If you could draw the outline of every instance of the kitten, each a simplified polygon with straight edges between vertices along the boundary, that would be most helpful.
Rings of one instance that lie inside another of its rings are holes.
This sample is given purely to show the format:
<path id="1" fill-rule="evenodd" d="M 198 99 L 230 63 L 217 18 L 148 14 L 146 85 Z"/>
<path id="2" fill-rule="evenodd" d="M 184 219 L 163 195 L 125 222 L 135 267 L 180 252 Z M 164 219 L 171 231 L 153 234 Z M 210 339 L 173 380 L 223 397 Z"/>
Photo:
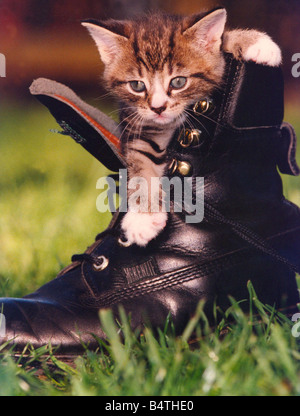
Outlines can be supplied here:
<path id="1" fill-rule="evenodd" d="M 122 220 L 122 228 L 129 242 L 144 246 L 159 234 L 165 226 L 168 218 L 166 212 L 150 212 L 151 197 L 160 200 L 163 206 L 161 191 L 156 195 L 150 195 L 150 177 L 160 178 L 164 173 L 166 166 L 167 147 L 175 131 L 186 118 L 185 110 L 200 99 L 209 96 L 221 83 L 225 65 L 223 51 L 232 53 L 236 59 L 241 59 L 271 66 L 278 66 L 281 62 L 281 51 L 268 35 L 254 30 L 242 30 L 224 31 L 226 20 L 226 11 L 221 7 L 210 12 L 186 17 L 157 14 L 142 17 L 132 21 L 101 21 L 89 20 L 82 23 L 89 31 L 96 43 L 102 60 L 105 65 L 104 78 L 108 87 L 121 101 L 120 119 L 124 129 L 121 138 L 124 153 L 128 166 L 128 178 L 143 177 L 148 185 L 142 193 L 138 211 L 129 200 L 134 190 L 128 189 L 129 204 L 128 211 Z"/>

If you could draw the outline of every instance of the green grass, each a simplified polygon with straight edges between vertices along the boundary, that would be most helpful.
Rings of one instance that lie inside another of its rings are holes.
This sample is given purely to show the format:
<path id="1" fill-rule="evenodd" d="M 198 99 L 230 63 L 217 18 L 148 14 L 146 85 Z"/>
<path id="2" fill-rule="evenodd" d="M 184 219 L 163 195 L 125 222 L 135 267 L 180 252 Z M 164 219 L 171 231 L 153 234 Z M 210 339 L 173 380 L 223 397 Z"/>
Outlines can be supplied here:
<path id="1" fill-rule="evenodd" d="M 96 234 L 106 228 L 111 216 L 110 214 L 100 214 L 96 209 L 96 198 L 99 192 L 96 188 L 97 179 L 108 174 L 107 170 L 70 138 L 49 131 L 58 127 L 47 111 L 40 106 L 29 109 L 25 106 L 7 108 L 1 111 L 0 144 L 0 266 L 0 287 L 2 296 L 21 296 L 54 277 L 59 269 L 70 262 L 70 256 L 76 252 L 82 252 L 93 240 Z"/>
<path id="2" fill-rule="evenodd" d="M 242 313 L 238 305 L 234 304 L 218 327 L 213 330 L 207 328 L 200 304 L 197 313 L 181 337 L 173 337 L 172 324 L 155 339 L 150 330 L 146 329 L 143 334 L 133 334 L 124 315 L 120 326 L 125 339 L 122 343 L 108 311 L 103 312 L 100 318 L 109 338 L 109 342 L 100 342 L 97 353 L 87 351 L 72 363 L 60 362 L 52 352 L 50 346 L 31 352 L 27 358 L 14 359 L 0 347 L 0 395 L 93 395 L 102 396 L 155 395 L 159 396 L 170 395 L 194 396 L 209 395 L 300 395 L 300 355 L 298 341 L 291 333 L 292 323 L 286 319 L 277 320 L 266 314 L 266 307 L 258 303 L 250 285 L 249 295 L 260 309 L 261 322 L 254 322 L 254 317 Z M 47 111 L 39 105 L 26 105 L 7 105 L 1 109 L 0 142 L 0 296 L 22 296 L 35 290 L 41 285 L 54 278 L 60 269 L 69 264 L 71 255 L 85 250 L 93 241 L 96 234 L 106 228 L 111 216 L 97 212 L 95 203 L 99 192 L 96 188 L 97 179 L 109 172 L 69 138 L 48 131 L 58 127 Z M 283 180 L 286 197 L 300 205 L 299 179 L 285 176 Z M 297 119 L 297 111 L 289 110 L 286 119 L 294 124 L 300 134 L 300 125 Z M 198 342 L 189 343 L 189 337 L 192 332 L 196 332 Z M 225 327 L 226 332 L 219 335 Z"/>

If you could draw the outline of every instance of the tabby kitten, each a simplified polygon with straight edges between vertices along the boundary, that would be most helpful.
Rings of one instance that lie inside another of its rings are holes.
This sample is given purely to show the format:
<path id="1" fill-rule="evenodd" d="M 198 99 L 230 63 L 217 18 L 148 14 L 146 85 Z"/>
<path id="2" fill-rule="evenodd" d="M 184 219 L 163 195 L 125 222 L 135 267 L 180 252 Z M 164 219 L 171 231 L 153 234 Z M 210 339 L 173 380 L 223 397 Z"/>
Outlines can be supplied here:
<path id="1" fill-rule="evenodd" d="M 119 99 L 121 103 L 120 119 L 124 130 L 121 138 L 123 151 L 128 165 L 128 178 L 139 177 L 144 178 L 140 185 L 148 184 L 142 192 L 138 210 L 130 200 L 133 190 L 128 188 L 128 211 L 122 220 L 122 228 L 129 242 L 144 246 L 159 234 L 165 226 L 168 218 L 166 212 L 150 212 L 150 200 L 160 200 L 163 207 L 161 191 L 152 196 L 150 182 L 152 177 L 160 178 L 164 173 L 166 166 L 167 148 L 175 130 L 187 118 L 186 111 L 187 107 L 205 97 L 209 97 L 221 83 L 225 65 L 223 51 L 232 53 L 236 59 L 251 60 L 257 63 L 277 67 L 281 62 L 281 51 L 268 35 L 254 30 L 242 30 L 224 31 L 226 20 L 226 11 L 222 7 L 209 12 L 186 17 L 155 14 L 139 18 L 133 21 L 117 21 L 113 20 L 103 21 L 87 20 L 82 23 L 89 31 L 96 43 L 102 60 L 105 65 L 104 78 L 108 87 Z"/>

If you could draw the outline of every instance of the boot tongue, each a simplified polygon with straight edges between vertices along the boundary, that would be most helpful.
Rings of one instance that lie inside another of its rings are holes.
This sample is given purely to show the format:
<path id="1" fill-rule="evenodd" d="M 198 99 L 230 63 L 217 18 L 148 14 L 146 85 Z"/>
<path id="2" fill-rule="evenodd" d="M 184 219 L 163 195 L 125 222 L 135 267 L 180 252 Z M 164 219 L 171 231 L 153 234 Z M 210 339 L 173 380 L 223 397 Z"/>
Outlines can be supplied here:
<path id="1" fill-rule="evenodd" d="M 117 171 L 126 165 L 122 155 L 119 138 L 120 132 L 116 122 L 99 110 L 89 105 L 82 100 L 68 87 L 55 81 L 39 78 L 33 82 L 30 88 L 30 92 L 43 104 L 47 107 L 63 130 L 61 133 L 70 136 L 110 170 Z"/>

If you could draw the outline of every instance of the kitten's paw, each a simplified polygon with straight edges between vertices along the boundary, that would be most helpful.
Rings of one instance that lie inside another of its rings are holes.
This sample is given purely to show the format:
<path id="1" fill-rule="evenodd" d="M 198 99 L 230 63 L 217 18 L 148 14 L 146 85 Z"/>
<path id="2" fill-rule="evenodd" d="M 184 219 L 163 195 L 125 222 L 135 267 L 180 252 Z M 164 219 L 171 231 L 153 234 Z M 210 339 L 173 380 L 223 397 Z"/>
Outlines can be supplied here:
<path id="1" fill-rule="evenodd" d="M 156 213 L 142 213 L 128 212 L 124 217 L 122 224 L 122 228 L 128 241 L 133 244 L 134 243 L 140 246 L 145 246 L 153 239 L 163 230 L 166 225 L 168 216 L 167 217 L 167 213 L 162 212 Z"/>
<path id="2" fill-rule="evenodd" d="M 256 43 L 250 46 L 246 51 L 243 57 L 246 61 L 253 61 L 257 63 L 257 64 L 261 64 L 274 67 L 279 66 L 282 60 L 281 50 L 277 44 L 266 34 L 262 34 L 259 38 Z"/>

